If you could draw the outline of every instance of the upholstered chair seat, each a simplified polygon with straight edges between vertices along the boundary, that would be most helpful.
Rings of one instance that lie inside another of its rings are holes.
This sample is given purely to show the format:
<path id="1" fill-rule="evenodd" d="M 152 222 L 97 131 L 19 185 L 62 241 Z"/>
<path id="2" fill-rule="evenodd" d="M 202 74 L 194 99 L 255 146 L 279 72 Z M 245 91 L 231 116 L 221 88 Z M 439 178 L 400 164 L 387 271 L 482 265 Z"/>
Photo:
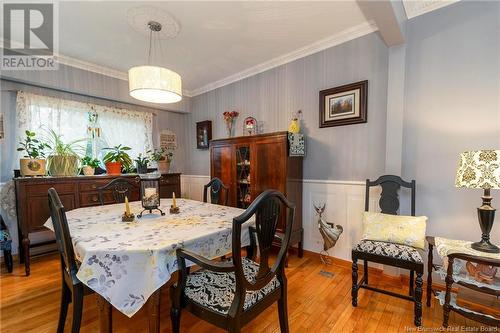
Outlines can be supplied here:
<path id="1" fill-rule="evenodd" d="M 422 257 L 420 253 L 417 249 L 410 246 L 399 244 L 377 241 L 367 240 L 363 240 L 353 249 L 356 251 L 383 256 L 396 259 L 408 261 L 415 263 L 423 263 Z"/>
<path id="2" fill-rule="evenodd" d="M 227 314 L 233 300 L 236 288 L 236 280 L 234 272 L 215 272 L 207 269 L 203 269 L 190 274 L 187 278 L 185 290 L 185 294 L 187 298 L 196 303 L 213 311 L 223 314 Z M 267 285 L 258 290 L 247 290 L 243 308 L 244 311 L 250 308 L 279 287 L 279 282 L 275 276 Z M 242 258 L 243 269 L 246 279 L 250 282 L 254 282 L 259 269 L 259 264 L 247 258 Z"/>

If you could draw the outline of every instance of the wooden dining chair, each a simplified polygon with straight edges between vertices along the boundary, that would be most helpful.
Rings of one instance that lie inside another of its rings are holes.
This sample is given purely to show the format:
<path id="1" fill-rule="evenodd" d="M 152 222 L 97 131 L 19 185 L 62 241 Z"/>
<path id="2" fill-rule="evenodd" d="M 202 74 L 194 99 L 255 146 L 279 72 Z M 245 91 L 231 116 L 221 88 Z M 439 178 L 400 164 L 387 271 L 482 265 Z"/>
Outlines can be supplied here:
<path id="1" fill-rule="evenodd" d="M 132 190 L 137 187 L 133 182 L 126 178 L 115 178 L 107 184 L 103 186 L 98 188 L 99 194 L 99 200 L 101 205 L 105 205 L 104 197 L 104 193 L 109 190 L 111 190 L 114 198 L 114 203 L 122 203 L 125 201 L 125 197 L 131 198 Z"/>
<path id="2" fill-rule="evenodd" d="M 352 304 L 355 308 L 358 303 L 358 290 L 362 288 L 392 296 L 408 300 L 414 302 L 414 324 L 421 327 L 422 313 L 422 287 L 423 281 L 422 277 L 423 273 L 424 265 L 422 257 L 416 248 L 410 246 L 386 242 L 367 240 L 362 240 L 352 251 L 352 288 L 351 292 L 352 300 Z M 369 197 L 370 187 L 376 186 L 380 186 L 382 190 L 379 202 L 381 213 L 388 214 L 397 215 L 400 204 L 398 193 L 401 187 L 407 188 L 411 190 L 411 215 L 415 217 L 415 199 L 416 185 L 415 180 L 408 182 L 395 175 L 384 175 L 374 181 L 366 180 L 365 204 L 365 211 L 369 211 Z M 372 262 L 408 270 L 410 271 L 409 291 L 409 295 L 402 295 L 390 291 L 379 289 L 368 284 L 368 262 Z M 358 260 L 363 260 L 363 278 L 358 282 Z M 414 274 L 416 271 L 416 279 Z"/>
<path id="3" fill-rule="evenodd" d="M 215 177 L 210 180 L 209 184 L 204 185 L 204 189 L 203 202 L 207 203 L 208 201 L 207 193 L 210 188 L 210 193 L 211 203 L 216 204 L 223 205 L 227 206 L 229 197 L 229 188 L 223 184 L 223 182 L 219 178 Z"/>
<path id="4" fill-rule="evenodd" d="M 64 208 L 56 191 L 53 187 L 48 190 L 48 198 L 51 218 L 55 234 L 58 251 L 60 255 L 60 259 L 62 276 L 62 289 L 60 311 L 57 333 L 63 333 L 69 304 L 73 303 L 72 328 L 71 333 L 78 333 L 80 330 L 83 306 L 83 297 L 94 292 L 86 286 L 77 278 L 78 264 L 75 258 L 73 245 L 71 239 L 68 225 Z"/>
<path id="5" fill-rule="evenodd" d="M 295 205 L 289 202 L 282 193 L 274 190 L 267 190 L 258 196 L 248 208 L 240 215 L 233 219 L 232 232 L 232 262 L 224 262 L 209 260 L 192 252 L 182 249 L 177 249 L 177 255 L 180 271 L 179 282 L 171 288 L 172 307 L 171 311 L 172 329 L 174 333 L 179 333 L 180 327 L 181 309 L 186 309 L 200 318 L 230 332 L 240 332 L 241 328 L 274 303 L 278 302 L 279 319 L 281 332 L 288 332 L 287 297 L 287 280 L 285 274 L 285 259 L 291 235 L 295 211 Z M 282 208 L 288 211 L 285 232 L 280 240 L 281 244 L 275 262 L 270 263 L 270 253 L 273 242 L 277 236 L 275 234 Z M 254 251 L 249 251 L 246 258 L 241 256 L 241 230 L 243 224 L 255 216 L 255 226 L 250 228 L 250 247 Z M 197 271 L 189 274 L 186 265 L 186 259 L 202 267 Z M 259 263 L 251 259 L 258 242 L 260 253 Z"/>

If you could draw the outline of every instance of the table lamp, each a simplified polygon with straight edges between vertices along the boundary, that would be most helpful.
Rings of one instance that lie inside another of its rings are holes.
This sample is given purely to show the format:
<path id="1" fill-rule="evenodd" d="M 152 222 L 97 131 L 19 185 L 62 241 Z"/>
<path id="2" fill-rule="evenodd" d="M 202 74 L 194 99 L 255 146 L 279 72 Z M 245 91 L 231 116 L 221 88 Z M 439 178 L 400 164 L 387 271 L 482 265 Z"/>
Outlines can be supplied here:
<path id="1" fill-rule="evenodd" d="M 481 241 L 471 244 L 472 248 L 479 251 L 493 253 L 500 253 L 500 249 L 490 242 L 490 232 L 494 222 L 495 210 L 491 205 L 492 197 L 490 193 L 490 189 L 500 189 L 500 150 L 480 150 L 476 151 L 466 151 L 461 154 L 456 175 L 455 186 L 463 188 L 472 188 L 483 189 L 484 193 L 482 197 L 482 206 L 477 208 L 480 227 L 482 232 L 482 237 Z"/>

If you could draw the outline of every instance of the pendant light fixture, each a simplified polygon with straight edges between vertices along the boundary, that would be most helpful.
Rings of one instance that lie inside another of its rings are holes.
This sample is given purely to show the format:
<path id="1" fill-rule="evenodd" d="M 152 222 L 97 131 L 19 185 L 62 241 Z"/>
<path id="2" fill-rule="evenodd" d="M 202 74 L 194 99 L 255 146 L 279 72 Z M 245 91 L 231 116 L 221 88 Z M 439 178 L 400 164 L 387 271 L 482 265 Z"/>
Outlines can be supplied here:
<path id="1" fill-rule="evenodd" d="M 151 60 L 154 35 L 160 32 L 162 28 L 161 24 L 155 21 L 148 22 L 149 34 L 148 64 L 146 65 L 133 67 L 129 69 L 128 73 L 129 81 L 129 94 L 134 98 L 142 101 L 154 103 L 174 103 L 182 100 L 182 80 L 180 75 L 173 71 L 163 67 L 155 66 L 151 65 Z M 158 37 L 158 44 L 160 42 Z"/>

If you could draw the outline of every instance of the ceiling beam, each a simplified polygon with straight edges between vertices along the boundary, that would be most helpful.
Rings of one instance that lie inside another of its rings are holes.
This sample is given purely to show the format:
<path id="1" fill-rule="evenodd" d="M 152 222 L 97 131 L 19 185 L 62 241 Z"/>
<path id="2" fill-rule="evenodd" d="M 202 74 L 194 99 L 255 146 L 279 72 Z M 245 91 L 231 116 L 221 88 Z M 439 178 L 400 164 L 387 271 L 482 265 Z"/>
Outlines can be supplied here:
<path id="1" fill-rule="evenodd" d="M 389 47 L 405 43 L 405 32 L 404 30 L 407 19 L 405 11 L 401 0 L 397 0 L 387 1 L 356 0 L 360 8 L 367 20 L 373 20 L 378 27 L 379 33 L 387 46 Z"/>

